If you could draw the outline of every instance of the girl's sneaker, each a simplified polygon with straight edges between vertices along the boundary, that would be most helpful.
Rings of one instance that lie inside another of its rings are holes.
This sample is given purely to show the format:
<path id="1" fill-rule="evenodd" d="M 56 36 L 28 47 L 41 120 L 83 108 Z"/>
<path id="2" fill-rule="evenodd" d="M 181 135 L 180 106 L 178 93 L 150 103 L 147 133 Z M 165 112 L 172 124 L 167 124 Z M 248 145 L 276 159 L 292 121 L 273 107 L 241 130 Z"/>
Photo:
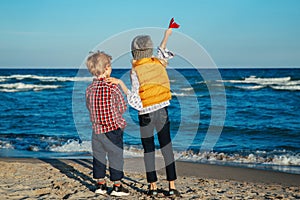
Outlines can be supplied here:
<path id="1" fill-rule="evenodd" d="M 118 186 L 114 185 L 113 188 L 112 192 L 111 193 L 112 196 L 119 196 L 117 197 L 122 196 L 128 196 L 129 194 L 129 190 L 123 187 L 122 185 Z"/>
<path id="2" fill-rule="evenodd" d="M 156 190 L 151 190 L 149 189 L 147 193 L 148 196 L 154 196 L 152 197 L 158 196 L 158 191 Z"/>
<path id="3" fill-rule="evenodd" d="M 169 192 L 169 196 L 173 196 L 180 197 L 180 192 L 178 190 L 174 189 L 170 189 Z"/>

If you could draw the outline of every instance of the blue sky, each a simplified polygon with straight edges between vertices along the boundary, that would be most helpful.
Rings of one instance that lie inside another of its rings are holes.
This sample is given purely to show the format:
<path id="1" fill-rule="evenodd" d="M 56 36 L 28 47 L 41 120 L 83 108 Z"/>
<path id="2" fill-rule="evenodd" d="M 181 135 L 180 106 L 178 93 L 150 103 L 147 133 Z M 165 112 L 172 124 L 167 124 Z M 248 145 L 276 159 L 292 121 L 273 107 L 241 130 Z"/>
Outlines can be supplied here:
<path id="1" fill-rule="evenodd" d="M 93 0 L 0 0 L 0 67 L 76 67 L 80 65 L 88 52 L 98 44 L 111 36 L 127 30 L 146 27 L 166 27 L 170 18 L 174 17 L 177 22 L 181 24 L 180 29 L 175 30 L 192 38 L 204 47 L 211 56 L 218 66 L 237 67 L 246 66 L 289 66 L 293 67 L 300 66 L 300 1 L 296 0 L 207 0 L 165 1 L 154 0 L 148 1 L 121 1 L 113 0 L 107 1 Z M 128 49 L 130 46 L 130 41 L 128 41 Z"/>

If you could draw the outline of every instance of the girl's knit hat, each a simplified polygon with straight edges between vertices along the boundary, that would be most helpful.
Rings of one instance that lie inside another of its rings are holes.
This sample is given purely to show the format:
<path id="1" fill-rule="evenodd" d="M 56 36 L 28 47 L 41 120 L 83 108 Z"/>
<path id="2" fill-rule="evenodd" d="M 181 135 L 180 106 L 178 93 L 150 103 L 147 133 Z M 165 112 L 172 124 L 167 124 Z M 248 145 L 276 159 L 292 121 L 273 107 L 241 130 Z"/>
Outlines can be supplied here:
<path id="1" fill-rule="evenodd" d="M 131 44 L 131 49 L 132 55 L 134 59 L 134 60 L 138 60 L 144 58 L 148 58 L 152 57 L 153 53 L 153 44 L 150 36 L 148 35 L 139 35 L 134 38 Z"/>

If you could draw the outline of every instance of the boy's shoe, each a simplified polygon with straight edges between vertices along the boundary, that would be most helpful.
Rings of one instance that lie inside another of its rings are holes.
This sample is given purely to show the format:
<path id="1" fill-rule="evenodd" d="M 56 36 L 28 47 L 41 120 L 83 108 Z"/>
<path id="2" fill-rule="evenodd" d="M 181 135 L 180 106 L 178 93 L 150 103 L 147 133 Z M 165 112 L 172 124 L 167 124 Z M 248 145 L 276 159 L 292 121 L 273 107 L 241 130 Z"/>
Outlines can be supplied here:
<path id="1" fill-rule="evenodd" d="M 178 190 L 174 189 L 170 189 L 168 194 L 169 196 L 173 196 L 180 197 L 180 192 Z"/>
<path id="2" fill-rule="evenodd" d="M 123 187 L 122 185 L 118 186 L 114 185 L 113 188 L 112 192 L 111 193 L 112 196 L 128 196 L 129 194 L 129 190 Z"/>
<path id="3" fill-rule="evenodd" d="M 97 190 L 96 188 L 95 193 L 100 194 L 106 194 L 107 192 L 107 187 L 106 183 L 102 184 L 97 184 Z"/>
<path id="4" fill-rule="evenodd" d="M 147 193 L 148 196 L 158 196 L 158 191 L 157 190 L 153 190 L 149 189 Z"/>

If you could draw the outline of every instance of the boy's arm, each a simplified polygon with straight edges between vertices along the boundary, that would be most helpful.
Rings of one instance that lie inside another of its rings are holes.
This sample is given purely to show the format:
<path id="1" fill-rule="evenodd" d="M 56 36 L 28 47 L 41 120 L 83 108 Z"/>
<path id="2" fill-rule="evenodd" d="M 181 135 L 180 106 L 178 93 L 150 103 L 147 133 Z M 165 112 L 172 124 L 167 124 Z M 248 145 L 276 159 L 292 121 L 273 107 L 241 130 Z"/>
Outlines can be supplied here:
<path id="1" fill-rule="evenodd" d="M 162 50 L 166 49 L 166 47 L 168 40 L 169 37 L 172 33 L 172 28 L 169 28 L 165 31 L 164 36 L 162 42 L 161 40 L 160 48 L 164 49 Z"/>

